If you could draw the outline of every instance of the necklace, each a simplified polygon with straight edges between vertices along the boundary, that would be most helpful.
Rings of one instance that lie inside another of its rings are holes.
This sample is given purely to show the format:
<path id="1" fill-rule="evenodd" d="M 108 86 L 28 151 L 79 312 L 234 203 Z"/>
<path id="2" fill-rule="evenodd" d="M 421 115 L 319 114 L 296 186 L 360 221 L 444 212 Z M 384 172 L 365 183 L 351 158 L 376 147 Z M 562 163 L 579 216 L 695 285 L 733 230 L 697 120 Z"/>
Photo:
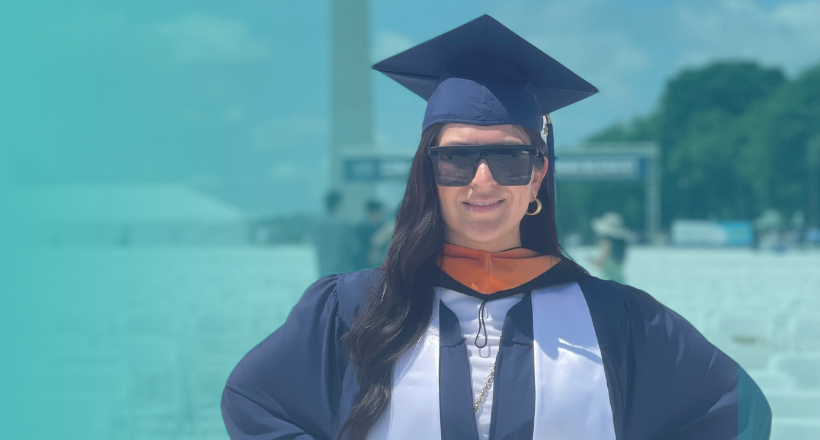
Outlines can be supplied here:
<path id="1" fill-rule="evenodd" d="M 494 376 L 495 363 L 491 368 L 488 376 L 484 384 L 481 392 L 476 401 L 474 405 L 474 413 L 477 413 L 479 408 L 485 401 L 489 390 L 493 382 Z"/>
<path id="2" fill-rule="evenodd" d="M 488 342 L 488 337 L 484 320 L 485 310 L 485 306 L 488 300 L 484 298 L 479 308 L 479 312 L 478 316 L 479 320 L 479 328 L 476 335 L 475 344 L 479 349 L 487 346 Z M 478 412 L 479 407 L 485 402 L 488 392 L 494 380 L 495 361 L 491 368 L 488 376 L 483 386 L 482 390 L 474 404 L 474 414 Z M 478 344 L 479 336 L 481 333 L 483 327 L 484 331 L 484 343 L 480 347 Z M 496 356 L 496 363 L 497 361 L 497 355 Z"/>

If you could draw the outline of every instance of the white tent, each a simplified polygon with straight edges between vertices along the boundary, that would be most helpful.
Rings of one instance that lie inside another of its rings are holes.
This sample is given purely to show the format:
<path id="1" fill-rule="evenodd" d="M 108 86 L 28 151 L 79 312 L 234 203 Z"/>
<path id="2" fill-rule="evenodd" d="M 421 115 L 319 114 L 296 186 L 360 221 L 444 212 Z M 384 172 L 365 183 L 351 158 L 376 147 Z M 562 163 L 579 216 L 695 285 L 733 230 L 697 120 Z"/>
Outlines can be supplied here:
<path id="1" fill-rule="evenodd" d="M 248 217 L 241 211 L 219 200 L 183 185 L 135 184 L 121 185 L 86 185 L 34 186 L 16 187 L 5 191 L 6 207 L 18 236 L 27 243 L 58 246 L 71 245 L 114 246 L 242 244 L 248 239 Z"/>

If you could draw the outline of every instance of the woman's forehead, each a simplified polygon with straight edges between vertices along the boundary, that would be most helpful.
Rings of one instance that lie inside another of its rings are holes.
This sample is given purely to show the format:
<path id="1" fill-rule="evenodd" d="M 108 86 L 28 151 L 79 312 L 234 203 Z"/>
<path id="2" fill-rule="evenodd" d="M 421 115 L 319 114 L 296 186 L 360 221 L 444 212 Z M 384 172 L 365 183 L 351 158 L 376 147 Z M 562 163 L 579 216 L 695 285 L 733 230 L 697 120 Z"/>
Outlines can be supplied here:
<path id="1" fill-rule="evenodd" d="M 529 140 L 523 132 L 512 125 L 479 126 L 459 123 L 448 123 L 443 126 L 439 134 L 437 145 L 443 146 L 452 145 L 472 145 L 495 144 L 502 144 L 521 145 L 528 144 Z"/>

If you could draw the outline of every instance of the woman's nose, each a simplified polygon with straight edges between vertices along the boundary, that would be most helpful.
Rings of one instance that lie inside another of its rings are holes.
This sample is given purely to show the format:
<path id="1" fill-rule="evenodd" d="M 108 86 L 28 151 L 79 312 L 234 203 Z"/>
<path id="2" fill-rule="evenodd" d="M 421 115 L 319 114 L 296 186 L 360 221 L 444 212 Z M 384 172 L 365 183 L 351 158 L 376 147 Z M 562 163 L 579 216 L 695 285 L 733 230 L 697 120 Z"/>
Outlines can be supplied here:
<path id="1" fill-rule="evenodd" d="M 481 159 L 474 178 L 471 183 L 471 186 L 486 185 L 497 185 L 492 174 L 486 159 Z"/>

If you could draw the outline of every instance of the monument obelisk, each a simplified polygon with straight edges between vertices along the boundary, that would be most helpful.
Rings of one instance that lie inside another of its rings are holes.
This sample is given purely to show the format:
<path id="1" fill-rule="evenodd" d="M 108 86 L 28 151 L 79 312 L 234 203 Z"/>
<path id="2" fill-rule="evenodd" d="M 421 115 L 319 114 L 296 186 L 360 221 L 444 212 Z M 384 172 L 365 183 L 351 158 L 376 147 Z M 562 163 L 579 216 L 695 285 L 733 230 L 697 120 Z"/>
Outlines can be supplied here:
<path id="1" fill-rule="evenodd" d="M 375 153 L 373 138 L 373 126 L 368 8 L 368 0 L 332 0 L 331 5 L 332 28 L 331 33 L 331 93 L 330 160 L 331 172 L 329 189 L 339 191 L 343 197 L 341 214 L 350 220 L 358 220 L 363 217 L 364 203 L 375 195 L 374 183 L 347 183 L 344 177 L 344 159 L 347 153 Z"/>

